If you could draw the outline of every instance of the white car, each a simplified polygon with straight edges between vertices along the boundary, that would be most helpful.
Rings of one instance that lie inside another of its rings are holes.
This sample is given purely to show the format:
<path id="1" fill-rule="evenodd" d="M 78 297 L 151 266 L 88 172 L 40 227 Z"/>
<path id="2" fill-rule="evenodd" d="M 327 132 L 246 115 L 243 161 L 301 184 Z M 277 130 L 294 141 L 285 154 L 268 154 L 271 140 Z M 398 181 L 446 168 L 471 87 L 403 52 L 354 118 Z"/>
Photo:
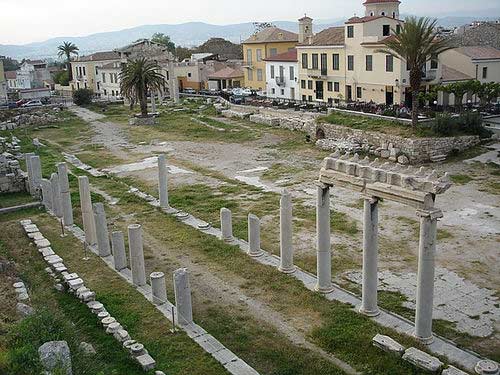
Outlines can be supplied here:
<path id="1" fill-rule="evenodd" d="M 239 88 L 233 88 L 231 92 L 233 96 L 234 95 L 239 96 L 243 96 L 243 89 Z"/>
<path id="2" fill-rule="evenodd" d="M 252 90 L 248 88 L 246 88 L 242 90 L 242 95 L 245 96 L 251 96 L 252 94 Z"/>
<path id="3" fill-rule="evenodd" d="M 31 100 L 21 106 L 23 107 L 39 107 L 43 106 L 43 103 L 39 100 Z"/>

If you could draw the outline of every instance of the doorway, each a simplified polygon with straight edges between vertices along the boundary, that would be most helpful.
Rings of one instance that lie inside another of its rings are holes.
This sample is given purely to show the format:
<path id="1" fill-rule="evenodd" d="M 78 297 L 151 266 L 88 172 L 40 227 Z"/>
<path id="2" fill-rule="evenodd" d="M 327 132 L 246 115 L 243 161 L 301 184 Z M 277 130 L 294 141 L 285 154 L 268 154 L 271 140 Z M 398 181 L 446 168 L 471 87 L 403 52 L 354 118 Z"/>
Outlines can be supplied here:
<path id="1" fill-rule="evenodd" d="M 393 105 L 394 103 L 394 90 L 393 86 L 386 86 L 386 105 Z"/>
<path id="2" fill-rule="evenodd" d="M 322 81 L 316 81 L 316 99 L 323 100 L 324 96 L 324 82 Z"/>

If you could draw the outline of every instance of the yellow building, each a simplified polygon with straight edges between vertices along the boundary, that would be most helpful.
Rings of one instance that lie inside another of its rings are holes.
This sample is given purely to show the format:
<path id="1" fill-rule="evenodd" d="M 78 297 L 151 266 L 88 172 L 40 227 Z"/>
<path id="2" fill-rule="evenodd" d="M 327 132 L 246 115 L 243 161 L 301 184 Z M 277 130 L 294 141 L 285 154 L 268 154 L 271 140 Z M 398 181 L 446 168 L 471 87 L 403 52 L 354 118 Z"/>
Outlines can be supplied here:
<path id="1" fill-rule="evenodd" d="M 98 87 L 98 82 L 97 75 L 100 74 L 99 69 L 105 65 L 114 62 L 120 62 L 120 57 L 119 53 L 112 51 L 107 51 L 105 52 L 97 52 L 87 56 L 79 56 L 71 62 L 71 68 L 73 72 L 73 81 L 69 82 L 73 90 L 82 89 L 84 88 L 89 89 L 96 93 L 100 92 L 100 87 Z"/>
<path id="2" fill-rule="evenodd" d="M 298 42 L 298 34 L 274 27 L 269 27 L 253 35 L 243 42 L 244 65 L 245 77 L 244 75 L 245 86 L 255 90 L 265 90 L 266 86 L 266 64 L 264 60 L 275 55 L 286 52 L 294 48 Z"/>

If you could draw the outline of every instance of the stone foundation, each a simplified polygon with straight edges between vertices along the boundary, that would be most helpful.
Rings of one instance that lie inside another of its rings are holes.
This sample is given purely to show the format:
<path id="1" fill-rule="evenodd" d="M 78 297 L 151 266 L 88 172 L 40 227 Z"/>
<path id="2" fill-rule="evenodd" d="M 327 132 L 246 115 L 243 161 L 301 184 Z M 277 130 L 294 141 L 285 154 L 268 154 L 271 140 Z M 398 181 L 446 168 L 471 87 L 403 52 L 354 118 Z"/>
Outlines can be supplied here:
<path id="1" fill-rule="evenodd" d="M 155 117 L 132 117 L 130 118 L 129 119 L 129 125 L 136 126 L 147 126 L 156 125 L 159 123 L 157 118 Z"/>
<path id="2" fill-rule="evenodd" d="M 0 193 L 8 193 L 23 192 L 27 191 L 26 186 L 26 175 L 20 168 L 19 161 L 14 158 L 11 154 L 7 153 L 0 154 Z"/>

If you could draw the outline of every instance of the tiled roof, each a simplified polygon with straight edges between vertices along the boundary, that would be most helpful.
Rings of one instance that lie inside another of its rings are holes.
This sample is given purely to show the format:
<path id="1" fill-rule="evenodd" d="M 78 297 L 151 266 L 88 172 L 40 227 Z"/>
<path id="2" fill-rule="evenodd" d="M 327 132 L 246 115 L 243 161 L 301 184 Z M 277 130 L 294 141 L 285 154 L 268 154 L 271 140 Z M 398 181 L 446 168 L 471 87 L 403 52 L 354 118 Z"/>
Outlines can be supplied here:
<path id="1" fill-rule="evenodd" d="M 365 5 L 370 4 L 387 3 L 400 3 L 400 1 L 398 0 L 367 0 L 362 4 Z"/>
<path id="2" fill-rule="evenodd" d="M 15 79 L 17 78 L 17 74 L 16 71 L 5 71 L 4 74 L 6 79 Z"/>
<path id="3" fill-rule="evenodd" d="M 29 60 L 25 60 L 25 63 L 32 65 L 38 65 L 45 64 L 47 63 L 42 60 L 31 60 L 27 59 Z"/>
<path id="4" fill-rule="evenodd" d="M 298 42 L 298 34 L 285 30 L 275 27 L 270 27 L 263 30 L 258 33 L 253 35 L 243 42 L 243 44 L 261 43 L 280 42 Z"/>
<path id="5" fill-rule="evenodd" d="M 234 69 L 230 67 L 226 67 L 208 76 L 209 79 L 224 79 L 239 78 L 244 76 L 244 72 L 238 69 Z"/>
<path id="6" fill-rule="evenodd" d="M 317 46 L 339 45 L 343 45 L 345 42 L 345 29 L 342 25 L 341 27 L 332 27 L 324 30 L 318 33 L 313 36 L 310 43 L 306 41 L 298 46 L 310 46 L 308 45 Z"/>
<path id="7" fill-rule="evenodd" d="M 485 46 L 472 46 L 468 47 L 461 47 L 456 49 L 458 52 L 477 60 L 486 59 L 500 59 L 500 50 L 493 47 Z"/>
<path id="8" fill-rule="evenodd" d="M 292 49 L 292 50 L 266 58 L 264 61 L 289 62 L 296 62 L 297 60 L 297 51 L 296 49 Z"/>
<path id="9" fill-rule="evenodd" d="M 112 51 L 107 51 L 103 52 L 97 52 L 90 55 L 78 57 L 75 61 L 78 62 L 99 61 L 112 60 L 119 59 L 120 55 L 116 52 Z"/>
<path id="10" fill-rule="evenodd" d="M 441 80 L 445 82 L 454 81 L 456 81 L 469 80 L 474 78 L 461 72 L 449 67 L 445 65 L 442 65 L 442 69 Z"/>

